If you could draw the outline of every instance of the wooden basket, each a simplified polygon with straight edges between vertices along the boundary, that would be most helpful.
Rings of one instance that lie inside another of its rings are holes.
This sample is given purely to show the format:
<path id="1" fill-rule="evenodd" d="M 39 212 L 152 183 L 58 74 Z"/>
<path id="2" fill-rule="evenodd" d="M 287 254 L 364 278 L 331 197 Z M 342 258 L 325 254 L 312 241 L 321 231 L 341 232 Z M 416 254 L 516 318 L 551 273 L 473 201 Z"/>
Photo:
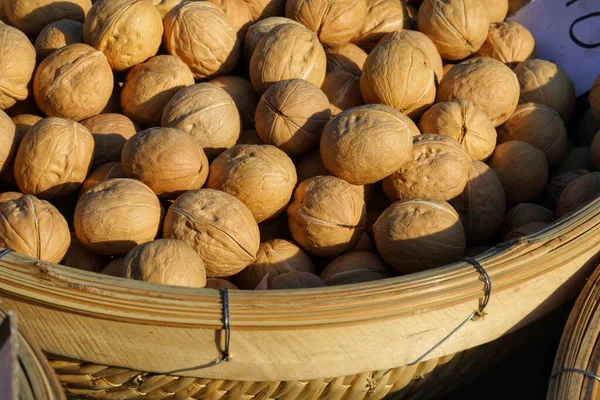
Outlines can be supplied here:
<path id="1" fill-rule="evenodd" d="M 23 333 L 17 326 L 14 316 L 5 313 L 0 310 L 0 320 L 9 325 L 5 326 L 12 331 L 12 335 L 6 338 L 12 341 L 16 365 L 16 374 L 13 389 L 17 392 L 7 393 L 8 388 L 3 386 L 2 398 L 9 400 L 14 396 L 18 396 L 19 400 L 66 400 L 65 394 L 57 377 L 54 371 L 39 348 L 29 340 L 28 336 Z M 10 379 L 7 373 L 10 368 L 10 364 L 4 364 L 2 370 L 3 374 L 2 379 L 5 380 Z"/>
<path id="2" fill-rule="evenodd" d="M 586 277 L 600 261 L 600 199 L 595 200 L 537 234 L 499 245 L 476 258 L 490 276 L 493 286 L 485 317 L 467 322 L 438 347 L 434 347 L 478 308 L 485 291 L 481 276 L 469 263 L 461 262 L 417 274 L 363 284 L 303 290 L 262 292 L 230 291 L 231 359 L 211 368 L 196 368 L 219 357 L 223 346 L 223 308 L 218 290 L 171 287 L 109 277 L 33 260 L 11 253 L 0 260 L 0 293 L 3 307 L 14 310 L 40 347 L 54 358 L 53 364 L 69 394 L 106 399 L 152 398 L 269 399 L 378 399 L 396 391 L 395 398 L 407 398 L 417 390 L 419 400 L 440 393 L 442 380 L 462 381 L 462 376 L 496 356 L 496 344 L 482 346 L 531 323 L 555 308 L 580 288 Z M 410 365 L 434 346 L 420 362 Z"/>
<path id="3" fill-rule="evenodd" d="M 570 315 L 563 334 L 553 369 L 553 375 L 551 379 L 547 399 L 551 400 L 592 400 L 600 398 L 600 267 L 598 267 L 586 285 L 579 297 Z"/>

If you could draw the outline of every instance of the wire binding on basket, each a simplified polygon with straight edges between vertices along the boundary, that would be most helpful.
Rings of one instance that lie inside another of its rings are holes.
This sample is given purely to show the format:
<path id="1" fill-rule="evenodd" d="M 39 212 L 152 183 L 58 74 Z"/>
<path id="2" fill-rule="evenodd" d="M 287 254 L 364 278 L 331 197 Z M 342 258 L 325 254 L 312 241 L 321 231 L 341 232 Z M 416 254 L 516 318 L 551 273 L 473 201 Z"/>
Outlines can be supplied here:
<path id="1" fill-rule="evenodd" d="M 206 364 L 192 367 L 159 373 L 161 375 L 171 375 L 187 371 L 210 368 L 218 365 L 231 359 L 230 350 L 230 342 L 231 334 L 229 301 L 228 288 L 221 288 L 219 290 L 222 303 L 223 323 L 223 329 L 225 333 L 225 346 L 221 353 L 221 355 L 211 362 Z"/>
<path id="2" fill-rule="evenodd" d="M 467 257 L 462 260 L 472 265 L 476 269 L 480 276 L 479 279 L 484 282 L 484 296 L 480 300 L 478 309 L 473 311 L 470 315 L 448 334 L 416 360 L 406 365 L 408 366 L 412 366 L 417 364 L 434 351 L 445 342 L 470 321 L 474 321 L 485 316 L 484 310 L 488 304 L 491 296 L 492 284 L 490 276 L 480 263 L 473 258 Z M 384 373 L 383 376 L 387 375 L 392 369 L 390 369 Z"/>
<path id="3" fill-rule="evenodd" d="M 556 372 L 555 372 L 551 375 L 551 379 L 552 379 L 564 373 L 569 372 L 579 373 L 591 378 L 598 380 L 600 383 L 600 376 L 592 372 L 585 370 L 577 368 L 564 368 L 560 370 Z"/>
<path id="4" fill-rule="evenodd" d="M 0 259 L 1 259 L 7 255 L 8 254 L 12 252 L 13 251 L 9 249 L 5 249 L 1 251 L 0 252 Z"/>

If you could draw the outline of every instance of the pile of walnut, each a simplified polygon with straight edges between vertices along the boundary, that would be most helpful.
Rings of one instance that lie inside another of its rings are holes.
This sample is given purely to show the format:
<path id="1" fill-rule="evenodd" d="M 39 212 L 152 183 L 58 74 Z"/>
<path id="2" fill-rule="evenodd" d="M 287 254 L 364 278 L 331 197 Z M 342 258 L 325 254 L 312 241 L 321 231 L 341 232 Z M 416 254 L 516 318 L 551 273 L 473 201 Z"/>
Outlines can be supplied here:
<path id="1" fill-rule="evenodd" d="M 509 0 L 212 0 L 208 1 L 140 0 L 0 0 L 0 86 L 0 246 L 39 259 L 126 278 L 183 286 L 270 289 L 313 287 L 363 282 L 434 268 L 480 253 L 494 244 L 538 231 L 600 194 L 600 148 L 600 77 L 589 95 L 590 110 L 582 118 L 577 115 L 573 82 L 556 64 L 535 58 L 535 40 L 526 28 L 514 22 L 503 22 L 509 10 Z"/>

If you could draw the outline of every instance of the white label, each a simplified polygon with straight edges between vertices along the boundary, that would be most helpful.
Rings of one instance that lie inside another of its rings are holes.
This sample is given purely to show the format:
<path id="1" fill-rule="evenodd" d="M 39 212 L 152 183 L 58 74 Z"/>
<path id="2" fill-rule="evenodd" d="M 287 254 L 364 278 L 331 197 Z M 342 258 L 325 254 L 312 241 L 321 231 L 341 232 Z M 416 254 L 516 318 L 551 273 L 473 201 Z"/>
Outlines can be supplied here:
<path id="1" fill-rule="evenodd" d="M 529 29 L 535 38 L 537 58 L 548 60 L 557 64 L 570 76 L 575 85 L 577 96 L 581 95 L 590 89 L 594 80 L 600 73 L 600 0 L 537 0 L 522 8 L 516 15 L 507 19 L 520 23 Z"/>

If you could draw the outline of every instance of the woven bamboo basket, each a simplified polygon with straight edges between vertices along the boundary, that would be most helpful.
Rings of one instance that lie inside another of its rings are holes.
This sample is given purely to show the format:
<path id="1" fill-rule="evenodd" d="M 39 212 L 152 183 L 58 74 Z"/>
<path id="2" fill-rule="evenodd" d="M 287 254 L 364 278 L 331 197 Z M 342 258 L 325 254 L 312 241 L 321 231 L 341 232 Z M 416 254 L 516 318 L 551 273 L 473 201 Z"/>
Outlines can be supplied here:
<path id="1" fill-rule="evenodd" d="M 480 273 L 470 263 L 460 262 L 421 273 L 374 282 L 336 287 L 288 291 L 229 291 L 230 331 L 224 330 L 223 304 L 219 290 L 163 286 L 99 275 L 30 259 L 11 252 L 0 260 L 0 293 L 2 308 L 14 310 L 35 342 L 48 354 L 69 396 L 76 398 L 122 399 L 380 399 L 393 392 L 392 398 L 425 398 L 438 396 L 508 349 L 501 339 L 549 313 L 575 293 L 600 260 L 600 197 L 537 234 L 499 245 L 476 258 L 492 280 L 490 300 L 480 318 L 469 319 L 479 309 L 485 292 Z M 202 367 L 221 356 L 226 334 L 230 332 L 230 359 L 208 369 Z"/>
<path id="2" fill-rule="evenodd" d="M 19 400 L 66 400 L 65 394 L 55 372 L 49 364 L 45 356 L 42 352 L 17 326 L 14 316 L 8 317 L 8 315 L 0 310 L 0 320 L 7 321 L 10 317 L 12 320 L 6 328 L 13 330 L 14 342 L 17 372 L 15 377 L 17 381 L 14 384 L 13 390 L 17 390 L 12 395 L 18 395 Z M 11 399 L 11 397 L 7 392 L 2 392 L 2 399 Z M 9 376 L 3 376 L 3 379 L 9 379 Z"/>
<path id="3" fill-rule="evenodd" d="M 566 325 L 554 365 L 547 398 L 549 400 L 592 400 L 600 398 L 600 267 L 598 267 L 579 296 Z"/>

